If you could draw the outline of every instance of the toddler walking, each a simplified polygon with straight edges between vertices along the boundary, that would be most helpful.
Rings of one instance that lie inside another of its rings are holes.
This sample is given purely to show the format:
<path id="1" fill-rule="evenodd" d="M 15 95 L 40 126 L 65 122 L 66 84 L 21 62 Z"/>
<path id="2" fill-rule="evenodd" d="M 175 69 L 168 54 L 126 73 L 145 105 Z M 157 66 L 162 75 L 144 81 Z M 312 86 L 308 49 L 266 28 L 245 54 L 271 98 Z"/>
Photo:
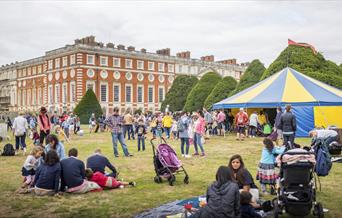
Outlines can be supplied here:
<path id="1" fill-rule="evenodd" d="M 146 129 L 144 123 L 142 119 L 139 119 L 138 124 L 136 128 L 136 131 L 135 131 L 137 135 L 138 141 L 137 139 L 138 143 L 138 150 L 139 152 L 142 145 L 142 148 L 143 152 L 145 149 L 145 139 Z"/>

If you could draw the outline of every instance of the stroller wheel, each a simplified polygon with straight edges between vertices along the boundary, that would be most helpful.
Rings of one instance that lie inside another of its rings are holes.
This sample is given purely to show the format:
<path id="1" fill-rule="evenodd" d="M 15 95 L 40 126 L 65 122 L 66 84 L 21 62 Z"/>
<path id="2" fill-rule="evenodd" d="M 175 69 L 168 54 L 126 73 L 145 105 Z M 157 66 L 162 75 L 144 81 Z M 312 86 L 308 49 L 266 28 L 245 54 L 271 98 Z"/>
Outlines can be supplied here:
<path id="1" fill-rule="evenodd" d="M 186 175 L 184 179 L 184 184 L 189 184 L 189 177 Z"/>
<path id="2" fill-rule="evenodd" d="M 274 211 L 274 218 L 278 218 L 281 211 L 278 204 L 278 199 L 276 198 L 272 200 Z"/>
<path id="3" fill-rule="evenodd" d="M 319 218 L 324 218 L 324 216 L 323 207 L 321 203 L 318 203 L 314 205 L 313 215 L 318 217 Z"/>
<path id="4" fill-rule="evenodd" d="M 168 182 L 169 180 L 169 185 L 172 186 L 173 186 L 175 181 L 176 181 L 176 177 L 173 175 L 170 176 Z"/>
<path id="5" fill-rule="evenodd" d="M 154 182 L 157 183 L 162 183 L 162 181 L 161 177 L 157 176 L 154 177 Z"/>

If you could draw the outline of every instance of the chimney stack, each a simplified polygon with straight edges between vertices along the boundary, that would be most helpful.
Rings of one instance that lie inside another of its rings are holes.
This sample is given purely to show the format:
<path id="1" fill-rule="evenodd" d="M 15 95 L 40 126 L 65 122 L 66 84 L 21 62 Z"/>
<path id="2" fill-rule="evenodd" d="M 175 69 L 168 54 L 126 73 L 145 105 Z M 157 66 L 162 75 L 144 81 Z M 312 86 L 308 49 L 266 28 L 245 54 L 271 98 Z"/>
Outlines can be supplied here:
<path id="1" fill-rule="evenodd" d="M 170 56 L 170 48 L 164 48 L 166 49 L 161 49 L 156 51 L 157 54 L 166 56 Z"/>
<path id="2" fill-rule="evenodd" d="M 118 46 L 117 44 L 117 49 L 121 50 L 125 50 L 125 46 L 121 44 L 119 44 Z"/>
<path id="3" fill-rule="evenodd" d="M 186 51 L 184 52 L 180 52 L 175 55 L 180 58 L 190 59 L 190 55 L 191 55 L 190 51 Z"/>
<path id="4" fill-rule="evenodd" d="M 131 46 L 130 45 L 127 49 L 129 50 L 127 51 L 135 51 L 135 47 Z"/>
<path id="5" fill-rule="evenodd" d="M 143 47 L 140 51 L 142 52 L 140 53 L 146 53 L 146 49 L 144 48 Z"/>
<path id="6" fill-rule="evenodd" d="M 214 55 L 210 55 L 208 56 L 203 56 L 201 57 L 201 61 L 212 62 L 214 62 Z"/>
<path id="7" fill-rule="evenodd" d="M 226 64 L 233 65 L 237 65 L 237 60 L 235 59 L 225 59 L 227 60 L 218 61 L 218 63 Z"/>
<path id="8" fill-rule="evenodd" d="M 107 43 L 106 46 L 108 48 L 114 48 L 114 44 L 112 43 Z"/>

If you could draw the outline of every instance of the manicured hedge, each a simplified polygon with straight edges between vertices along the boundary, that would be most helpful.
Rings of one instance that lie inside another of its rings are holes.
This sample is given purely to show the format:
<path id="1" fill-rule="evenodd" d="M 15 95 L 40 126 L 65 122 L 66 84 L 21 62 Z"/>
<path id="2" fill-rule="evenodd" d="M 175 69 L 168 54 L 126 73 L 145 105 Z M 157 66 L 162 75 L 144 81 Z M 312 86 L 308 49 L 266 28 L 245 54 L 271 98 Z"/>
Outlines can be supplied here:
<path id="1" fill-rule="evenodd" d="M 95 94 L 92 89 L 89 89 L 85 94 L 77 105 L 74 110 L 74 113 L 80 117 L 80 122 L 83 124 L 87 124 L 89 123 L 89 119 L 92 113 L 95 113 L 96 118 L 103 114 L 101 107 L 99 103 Z"/>

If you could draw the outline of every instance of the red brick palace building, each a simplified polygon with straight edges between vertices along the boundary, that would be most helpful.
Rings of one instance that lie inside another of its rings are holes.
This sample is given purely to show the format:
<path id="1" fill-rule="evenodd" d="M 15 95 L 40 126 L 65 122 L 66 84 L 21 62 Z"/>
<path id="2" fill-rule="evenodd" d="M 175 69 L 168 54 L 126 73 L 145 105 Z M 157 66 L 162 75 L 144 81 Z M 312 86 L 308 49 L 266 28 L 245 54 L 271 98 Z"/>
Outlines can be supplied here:
<path id="1" fill-rule="evenodd" d="M 126 47 L 122 45 L 115 46 L 111 43 L 104 44 L 95 41 L 95 37 L 91 36 L 81 39 L 77 39 L 74 44 L 46 52 L 44 56 L 21 62 L 4 66 L 0 68 L 0 85 L 9 90 L 9 97 L 8 108 L 12 111 L 22 110 L 35 111 L 42 105 L 46 106 L 49 111 L 69 111 L 74 109 L 77 103 L 88 89 L 93 89 L 104 111 L 109 114 L 116 105 L 123 110 L 129 108 L 155 111 L 159 108 L 176 75 L 185 74 L 199 77 L 208 71 L 214 71 L 223 76 L 232 76 L 238 80 L 246 68 L 248 64 L 237 64 L 235 59 L 214 62 L 214 56 L 206 56 L 199 59 L 190 59 L 190 52 L 181 52 L 174 56 L 170 56 L 170 49 L 159 50 L 155 53 L 150 53 L 143 49 L 137 52 L 133 46 Z M 11 75 L 10 79 L 3 78 L 1 75 Z"/>

